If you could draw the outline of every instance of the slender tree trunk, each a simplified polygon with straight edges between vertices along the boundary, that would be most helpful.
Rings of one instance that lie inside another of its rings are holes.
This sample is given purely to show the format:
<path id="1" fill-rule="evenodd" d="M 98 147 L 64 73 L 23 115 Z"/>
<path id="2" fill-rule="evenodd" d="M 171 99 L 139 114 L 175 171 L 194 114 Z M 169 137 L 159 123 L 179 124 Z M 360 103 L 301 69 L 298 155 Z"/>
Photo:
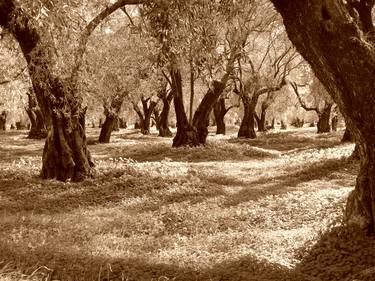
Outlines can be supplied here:
<path id="1" fill-rule="evenodd" d="M 7 113 L 4 109 L 0 115 L 0 130 L 1 130 L 5 131 L 6 129 L 6 127 Z"/>
<path id="2" fill-rule="evenodd" d="M 172 137 L 172 132 L 170 131 L 169 124 L 169 119 L 170 105 L 173 98 L 173 91 L 172 91 L 164 97 L 162 98 L 163 104 L 162 112 L 160 113 L 159 126 L 159 136 L 162 137 Z"/>
<path id="3" fill-rule="evenodd" d="M 36 97 L 35 96 L 32 91 L 31 89 L 27 94 L 28 96 L 28 106 L 26 109 L 26 111 L 29 117 L 31 123 L 31 127 L 29 133 L 28 138 L 33 139 L 41 139 L 47 137 L 47 131 L 45 125 L 44 117 L 37 103 Z"/>
<path id="4" fill-rule="evenodd" d="M 367 11 L 367 16 L 358 13 L 363 26 L 362 30 L 350 16 L 344 1 L 324 0 L 301 0 L 297 1 L 281 0 L 271 0 L 282 16 L 289 37 L 300 53 L 310 64 L 316 75 L 325 87 L 338 106 L 359 146 L 361 165 L 355 189 L 349 196 L 346 208 L 346 220 L 349 224 L 353 224 L 361 227 L 370 233 L 374 233 L 375 217 L 375 143 L 374 139 L 375 129 L 374 115 L 375 109 L 375 102 L 373 95 L 375 88 L 375 59 L 374 38 L 370 36 L 364 36 L 362 32 L 368 29 L 373 30 L 372 21 L 365 20 L 371 12 L 374 4 L 369 1 L 361 1 Z"/>
<path id="5" fill-rule="evenodd" d="M 47 137 L 43 153 L 43 164 L 41 174 L 43 178 L 54 178 L 65 181 L 70 179 L 78 181 L 83 179 L 91 174 L 91 168 L 93 164 L 87 147 L 85 133 L 85 126 L 84 122 L 86 109 L 82 107 L 73 90 L 73 85 L 68 81 L 64 81 L 52 73 L 54 59 L 51 50 L 54 42 L 46 37 L 42 39 L 41 35 L 49 34 L 36 28 L 43 28 L 33 24 L 29 16 L 18 5 L 15 1 L 0 1 L 0 25 L 9 29 L 18 42 L 28 65 L 29 73 L 37 99 L 39 106 L 46 121 L 46 125 L 50 130 Z"/>
<path id="6" fill-rule="evenodd" d="M 189 114 L 189 123 L 193 122 L 192 121 L 193 115 L 193 108 L 195 91 L 195 87 L 194 78 L 195 80 L 194 74 L 194 70 L 193 61 L 191 57 L 189 62 L 190 66 L 190 97 Z"/>
<path id="7" fill-rule="evenodd" d="M 255 107 L 254 103 L 247 94 L 244 94 L 240 96 L 244 106 L 244 114 L 240 127 L 238 134 L 239 139 L 240 138 L 249 138 L 253 139 L 256 138 L 255 126 L 255 122 L 254 118 L 255 114 Z"/>
<path id="8" fill-rule="evenodd" d="M 219 98 L 219 100 L 215 103 L 214 108 L 214 113 L 216 124 L 216 134 L 221 134 L 225 135 L 226 131 L 226 127 L 224 119 L 226 112 L 225 99 L 223 98 Z"/>
<path id="9" fill-rule="evenodd" d="M 330 119 L 331 111 L 333 104 L 329 103 L 325 105 L 324 109 L 320 112 L 318 114 L 319 119 L 317 125 L 317 130 L 318 134 L 323 133 L 327 133 L 331 131 L 330 123 Z"/>

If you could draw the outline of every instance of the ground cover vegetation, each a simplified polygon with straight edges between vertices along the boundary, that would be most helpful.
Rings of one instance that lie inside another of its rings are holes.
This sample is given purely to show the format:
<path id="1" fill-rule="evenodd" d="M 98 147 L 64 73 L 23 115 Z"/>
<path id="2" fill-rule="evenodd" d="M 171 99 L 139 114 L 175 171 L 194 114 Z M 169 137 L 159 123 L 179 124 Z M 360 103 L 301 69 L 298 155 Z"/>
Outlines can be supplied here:
<path id="1" fill-rule="evenodd" d="M 89 146 L 95 160 L 95 178 L 86 180 L 78 184 L 53 180 L 43 180 L 38 177 L 43 141 L 26 139 L 26 134 L 10 132 L 1 135 L 2 158 L 1 163 L 1 240 L 0 244 L 1 276 L 7 280 L 98 280 L 351 280 L 369 280 L 374 276 L 371 270 L 375 258 L 369 249 L 373 244 L 373 239 L 358 231 L 342 224 L 345 201 L 355 182 L 355 176 L 358 170 L 358 162 L 350 158 L 354 144 L 340 142 L 342 131 L 319 136 L 313 127 L 265 134 L 254 140 L 238 140 L 233 133 L 226 137 L 210 135 L 206 146 L 197 148 L 171 148 L 171 138 L 157 138 L 157 132 L 146 137 L 138 131 L 127 129 L 114 133 L 112 144 L 94 144 Z M 89 138 L 97 139 L 98 129 L 88 131 Z"/>
<path id="2" fill-rule="evenodd" d="M 374 174 L 374 53 L 373 1 L 302 0 L 297 3 L 284 0 L 225 0 L 215 1 L 145 0 L 77 1 L 55 0 L 0 0 L 0 277 L 6 280 L 349 280 L 374 280 Z"/>

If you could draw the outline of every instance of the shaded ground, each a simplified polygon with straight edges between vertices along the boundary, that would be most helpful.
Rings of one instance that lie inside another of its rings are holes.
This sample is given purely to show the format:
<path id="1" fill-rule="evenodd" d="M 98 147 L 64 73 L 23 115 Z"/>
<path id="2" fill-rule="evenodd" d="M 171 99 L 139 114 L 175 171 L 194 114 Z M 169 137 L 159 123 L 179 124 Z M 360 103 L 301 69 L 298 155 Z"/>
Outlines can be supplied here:
<path id="1" fill-rule="evenodd" d="M 257 140 L 238 140 L 233 137 L 210 136 L 207 147 L 172 149 L 170 139 L 162 139 L 155 136 L 142 136 L 135 131 L 123 130 L 113 136 L 113 143 L 89 145 L 96 162 L 96 176 L 79 184 L 43 181 L 38 178 L 43 141 L 32 141 L 14 133 L 0 134 L 0 256 L 0 280 L 106 280 L 351 280 L 374 280 L 375 253 L 374 240 L 358 232 L 341 227 L 342 211 L 348 192 L 354 187 L 358 164 L 347 159 L 353 149 L 353 145 L 339 143 L 342 132 L 317 136 L 313 131 L 305 130 L 261 135 Z M 97 138 L 97 131 L 89 131 L 90 143 Z"/>

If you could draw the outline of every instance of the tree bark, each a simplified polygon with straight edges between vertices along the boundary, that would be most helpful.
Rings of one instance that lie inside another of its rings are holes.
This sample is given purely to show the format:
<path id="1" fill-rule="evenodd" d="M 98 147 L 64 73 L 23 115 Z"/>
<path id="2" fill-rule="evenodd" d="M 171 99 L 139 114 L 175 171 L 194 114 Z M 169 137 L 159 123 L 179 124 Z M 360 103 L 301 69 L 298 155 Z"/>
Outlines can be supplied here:
<path id="1" fill-rule="evenodd" d="M 175 66 L 173 66 L 170 72 L 170 75 L 172 84 L 172 88 L 175 110 L 177 122 L 177 132 L 175 138 L 174 136 L 172 147 L 188 146 L 198 146 L 199 144 L 196 134 L 196 129 L 189 123 L 185 112 L 183 98 L 182 83 L 182 79 L 180 70 Z"/>
<path id="2" fill-rule="evenodd" d="M 248 94 L 244 94 L 240 96 L 243 103 L 244 109 L 244 114 L 240 127 L 238 134 L 239 139 L 240 138 L 249 138 L 254 139 L 258 136 L 256 136 L 255 127 L 255 122 L 254 118 L 255 114 L 255 109 L 256 103 L 258 99 L 255 94 L 251 100 Z"/>
<path id="3" fill-rule="evenodd" d="M 324 110 L 319 111 L 318 114 L 319 119 L 317 125 L 318 134 L 323 133 L 327 133 L 331 131 L 330 120 L 331 111 L 333 104 L 331 103 L 326 103 L 323 109 Z"/>
<path id="4" fill-rule="evenodd" d="M 26 109 L 26 111 L 29 117 L 31 123 L 31 127 L 28 136 L 28 138 L 33 139 L 39 139 L 46 138 L 47 136 L 47 130 L 45 124 L 44 117 L 41 110 L 37 103 L 37 101 L 35 96 L 31 89 L 27 94 L 28 96 L 28 106 Z"/>
<path id="5" fill-rule="evenodd" d="M 220 98 L 219 98 L 217 102 L 215 104 L 213 109 L 216 123 L 216 134 L 221 134 L 225 135 L 226 133 L 226 127 L 225 123 L 224 118 L 227 112 L 226 110 L 225 99 L 224 97 Z"/>
<path id="6" fill-rule="evenodd" d="M 197 137 L 199 144 L 205 144 L 208 133 L 208 129 L 207 128 L 209 121 L 210 114 L 214 105 L 224 90 L 225 85 L 221 82 L 214 80 L 211 86 L 205 95 L 203 99 L 195 112 L 193 120 L 193 125 L 197 130 Z"/>
<path id="7" fill-rule="evenodd" d="M 50 130 L 47 137 L 43 153 L 43 164 L 41 174 L 43 178 L 54 178 L 65 181 L 71 179 L 77 181 L 83 179 L 91 174 L 91 168 L 93 164 L 87 147 L 85 133 L 85 126 L 84 122 L 86 109 L 82 108 L 80 101 L 73 90 L 73 85 L 68 81 L 64 81 L 52 73 L 54 59 L 50 50 L 54 43 L 46 37 L 41 36 L 49 33 L 36 29 L 41 27 L 35 25 L 27 14 L 19 7 L 15 1 L 0 1 L 0 25 L 10 31 L 18 42 L 28 65 L 29 73 L 37 99 L 39 105 L 43 115 Z"/>
<path id="8" fill-rule="evenodd" d="M 104 101 L 104 106 L 103 104 L 104 110 L 105 120 L 103 124 L 102 125 L 99 140 L 100 143 L 109 143 L 110 141 L 111 134 L 113 130 L 116 130 L 116 126 L 118 128 L 119 117 L 119 113 L 124 100 L 125 94 L 123 93 L 119 93 L 114 95 L 108 100 Z"/>
<path id="9" fill-rule="evenodd" d="M 354 138 L 348 127 L 346 127 L 344 134 L 341 140 L 341 142 L 354 142 Z"/>
<path id="10" fill-rule="evenodd" d="M 256 113 L 255 115 L 254 115 L 257 122 L 258 127 L 258 131 L 261 132 L 265 132 L 267 131 L 266 124 L 266 115 L 268 106 L 263 102 L 261 108 L 261 113 L 259 118 Z"/>
<path id="11" fill-rule="evenodd" d="M 4 109 L 0 115 L 0 130 L 1 130 L 5 131 L 6 129 L 6 127 L 7 113 Z"/>
<path id="12" fill-rule="evenodd" d="M 159 121 L 158 130 L 159 128 L 159 136 L 162 137 L 172 137 L 172 132 L 170 131 L 169 124 L 169 119 L 170 105 L 172 101 L 173 97 L 173 91 L 169 92 L 171 93 L 165 93 L 162 98 L 163 106 L 162 110 L 160 114 Z"/>
<path id="13" fill-rule="evenodd" d="M 339 108 L 360 147 L 361 168 L 357 180 L 355 190 L 350 194 L 346 209 L 346 221 L 350 224 L 355 224 L 365 229 L 374 234 L 375 212 L 375 141 L 374 137 L 375 131 L 375 100 L 373 96 L 375 89 L 375 53 L 373 37 L 363 37 L 363 31 L 350 16 L 344 1 L 324 0 L 301 0 L 297 1 L 281 0 L 271 0 L 283 18 L 289 37 L 303 57 L 309 62 L 317 77 L 323 84 Z M 374 3 L 366 5 L 367 13 L 371 12 Z"/>
<path id="14" fill-rule="evenodd" d="M 143 112 L 140 109 L 136 103 L 133 103 L 133 108 L 136 112 L 140 120 L 140 125 L 141 133 L 145 135 L 149 135 L 150 133 L 151 116 L 157 104 L 157 102 L 152 100 L 153 99 L 149 98 L 146 99 L 142 97 L 141 100 Z"/>

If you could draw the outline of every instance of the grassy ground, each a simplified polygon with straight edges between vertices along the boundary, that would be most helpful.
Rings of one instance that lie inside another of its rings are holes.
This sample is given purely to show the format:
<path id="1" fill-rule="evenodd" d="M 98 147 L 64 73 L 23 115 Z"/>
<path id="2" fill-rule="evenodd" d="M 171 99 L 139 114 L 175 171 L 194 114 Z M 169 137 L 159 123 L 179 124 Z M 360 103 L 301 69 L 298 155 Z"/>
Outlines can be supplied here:
<path id="1" fill-rule="evenodd" d="M 155 135 L 143 136 L 134 131 L 124 130 L 115 134 L 111 144 L 94 144 L 99 131 L 89 131 L 90 148 L 96 163 L 95 177 L 78 184 L 39 179 L 43 141 L 26 140 L 26 133 L 8 132 L 0 134 L 0 280 L 156 280 L 160 281 L 179 280 L 348 280 L 375 280 L 375 241 L 359 232 L 341 225 L 342 211 L 347 195 L 354 186 L 358 165 L 347 158 L 353 150 L 353 145 L 339 143 L 342 132 L 317 135 L 311 128 L 263 135 L 255 140 L 239 140 L 231 136 L 226 137 L 210 136 L 207 147 L 171 149 L 171 139 L 158 139 Z"/>

